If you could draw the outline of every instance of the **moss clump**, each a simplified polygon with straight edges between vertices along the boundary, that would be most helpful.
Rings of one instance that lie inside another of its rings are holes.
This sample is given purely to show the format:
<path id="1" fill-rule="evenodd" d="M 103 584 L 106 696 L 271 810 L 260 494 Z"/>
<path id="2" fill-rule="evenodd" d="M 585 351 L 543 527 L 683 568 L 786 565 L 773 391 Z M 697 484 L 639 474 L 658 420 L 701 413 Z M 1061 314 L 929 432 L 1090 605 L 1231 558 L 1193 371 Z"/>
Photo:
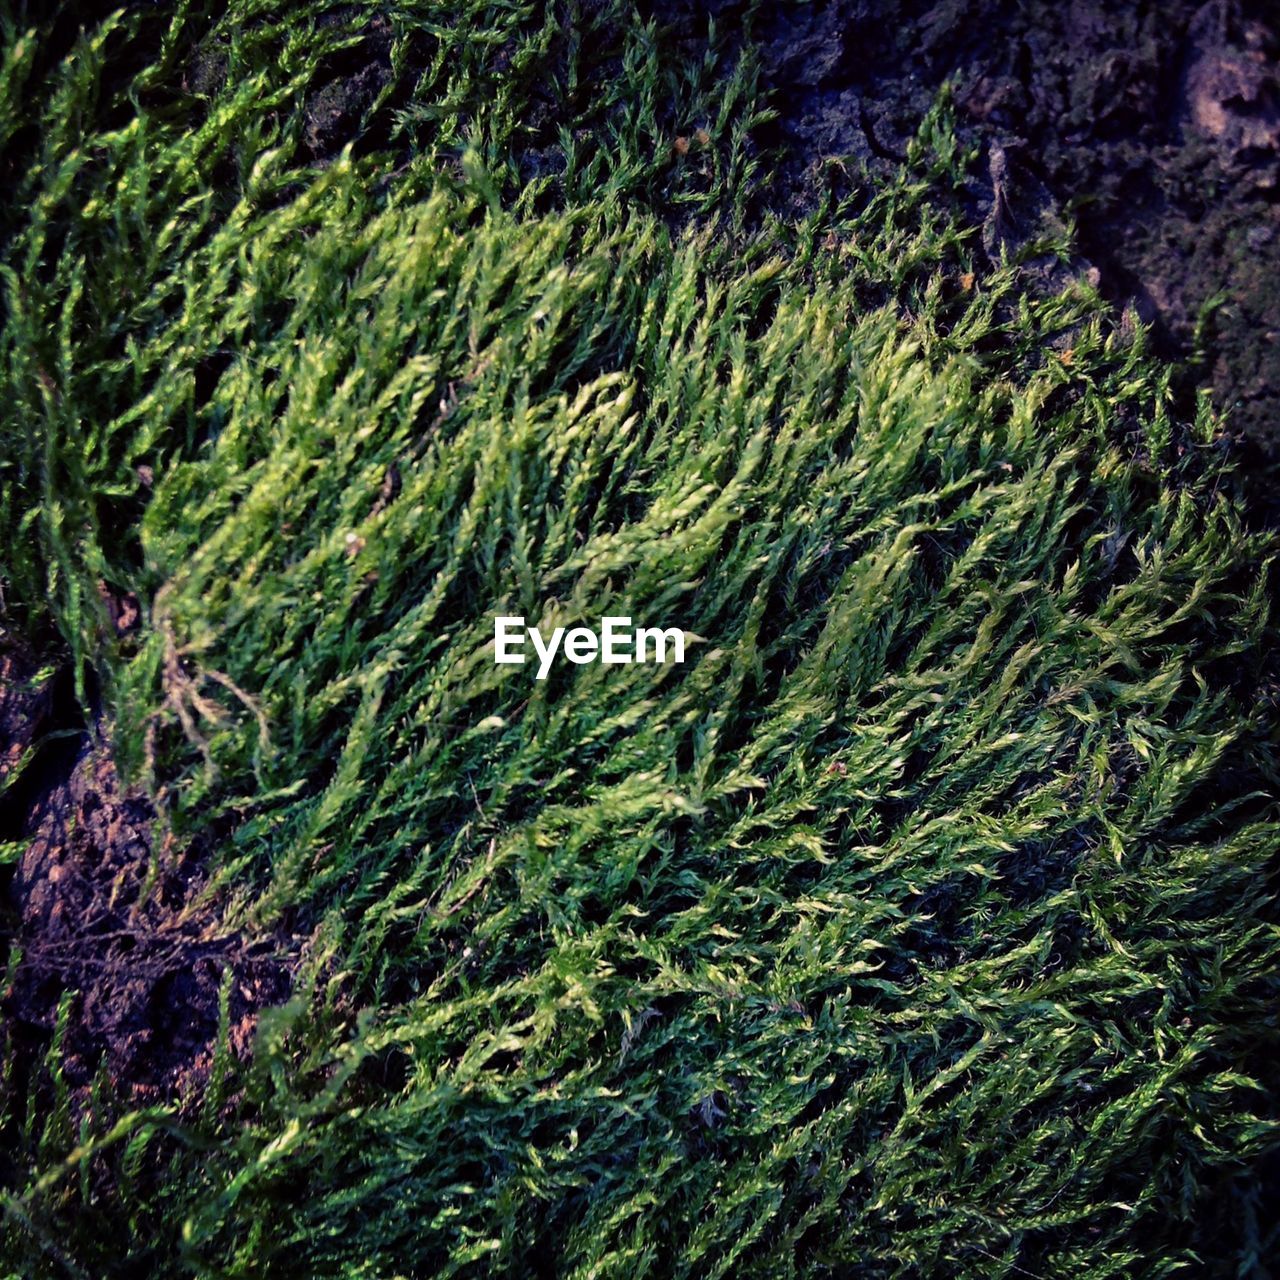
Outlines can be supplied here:
<path id="1" fill-rule="evenodd" d="M 382 150 L 303 166 L 308 88 L 351 13 L 338 22 L 237 23 L 281 42 L 296 78 L 235 68 L 197 122 L 189 108 L 106 95 L 126 117 L 95 133 L 87 43 L 52 82 L 85 108 L 29 169 L 30 210 L 10 232 L 6 529 L 29 537 L 5 588 L 31 617 L 49 604 L 69 646 L 103 670 L 121 758 L 156 788 L 181 839 L 217 833 L 216 870 L 226 928 L 305 939 L 292 1002 L 264 1019 L 252 1064 L 219 1054 L 216 1104 L 117 1117 L 105 1088 L 77 1131 L 65 1106 L 45 1116 L 10 1089 L 5 1246 L 25 1270 L 322 1276 L 522 1273 L 537 1264 L 565 1275 L 1164 1275 L 1203 1259 L 1225 1275 L 1266 1254 L 1257 1171 L 1278 1147 L 1275 1125 L 1274 706 L 1266 697 L 1268 540 L 1246 530 L 1216 461 L 1213 417 L 1171 422 L 1166 370 L 1116 331 L 1088 288 L 1037 297 L 1014 264 L 978 278 L 967 238 L 939 208 L 963 161 L 935 113 L 894 183 L 800 223 L 745 230 L 749 66 L 720 82 L 673 78 L 677 117 L 707 121 L 706 155 L 653 135 L 656 32 L 618 17 L 616 104 L 588 139 L 562 138 L 566 175 L 530 197 L 509 165 L 530 67 L 554 15 L 477 8 L 513 48 L 415 10 L 397 21 L 438 41 L 439 75 L 419 77 L 399 118 L 423 123 L 394 172 Z M 493 664 L 493 615 L 566 625 L 624 613 L 699 636 L 683 666 L 533 670 Z M 124 648 L 85 620 L 95 574 L 138 592 L 148 621 Z M 668 201 L 684 197 L 700 217 L 673 232 Z M 129 477 L 153 469 L 144 504 Z"/>

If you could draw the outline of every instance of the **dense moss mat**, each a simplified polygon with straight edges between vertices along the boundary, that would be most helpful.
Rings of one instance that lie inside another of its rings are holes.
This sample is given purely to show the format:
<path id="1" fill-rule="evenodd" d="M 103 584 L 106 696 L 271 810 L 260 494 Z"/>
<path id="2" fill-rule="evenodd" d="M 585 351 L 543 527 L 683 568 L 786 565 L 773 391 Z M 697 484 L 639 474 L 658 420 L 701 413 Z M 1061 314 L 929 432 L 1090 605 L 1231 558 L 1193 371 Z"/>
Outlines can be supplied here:
<path id="1" fill-rule="evenodd" d="M 133 1113 L 106 1081 L 73 1106 L 51 1044 L 41 1077 L 22 1090 L 6 1073 L 4 1252 L 14 1275 L 372 1276 L 457 1274 L 1087 1276 L 1259 1273 L 1277 1244 L 1262 1198 L 1277 1136 L 1276 724 L 1266 572 L 1274 543 L 1245 526 L 1207 407 L 1194 424 L 1169 419 L 1168 373 L 1081 283 L 1050 297 L 1018 263 L 979 276 L 946 202 L 963 169 L 941 110 L 928 120 L 899 179 L 798 225 L 752 222 L 751 63 L 671 68 L 659 34 L 621 10 L 579 19 L 598 39 L 572 39 L 559 9 L 406 5 L 386 13 L 385 66 L 344 150 L 317 156 L 309 123 L 341 47 L 360 64 L 369 39 L 360 8 L 239 6 L 229 16 L 129 14 L 72 42 L 63 24 L 7 26 L 3 104 L 22 197 L 6 214 L 2 499 L 6 608 L 28 631 L 53 624 L 80 670 L 96 671 L 122 763 L 152 788 L 177 839 L 210 843 L 222 928 L 302 939 L 291 1004 L 264 1017 L 251 1065 L 220 1051 L 204 1096 Z M 563 625 L 617 613 L 695 634 L 684 665 L 558 667 L 547 681 L 492 661 L 494 614 Z M 99 581 L 140 594 L 145 625 L 122 642 L 101 616 Z M 543 139 L 530 103 L 550 91 L 567 127 Z"/>

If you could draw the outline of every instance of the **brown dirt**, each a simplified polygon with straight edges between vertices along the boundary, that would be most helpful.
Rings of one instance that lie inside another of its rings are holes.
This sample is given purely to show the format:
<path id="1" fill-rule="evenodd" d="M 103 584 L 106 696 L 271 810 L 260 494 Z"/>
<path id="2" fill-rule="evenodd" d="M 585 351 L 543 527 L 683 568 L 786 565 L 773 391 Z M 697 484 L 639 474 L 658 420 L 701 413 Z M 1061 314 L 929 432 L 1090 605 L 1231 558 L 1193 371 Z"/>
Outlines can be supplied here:
<path id="1" fill-rule="evenodd" d="M 93 733 L 64 729 L 72 750 L 28 752 L 26 769 L 7 795 L 0 838 L 25 841 L 27 848 L 13 869 L 0 926 L 0 943 L 19 958 L 0 1002 L 0 1014 L 22 1076 L 30 1073 L 51 1043 L 62 1000 L 71 997 L 61 1065 L 74 1097 L 83 1097 L 101 1070 L 128 1104 L 193 1100 L 209 1077 L 218 1031 L 220 986 L 230 971 L 229 1034 L 231 1052 L 242 1060 L 249 1054 L 260 1008 L 284 1001 L 290 990 L 286 955 L 277 938 L 254 944 L 221 926 L 217 900 L 208 892 L 205 858 L 165 836 L 157 842 L 153 807 L 139 790 L 122 787 L 101 726 Z M 19 642 L 0 640 L 0 782 L 14 781 L 13 764 L 57 728 L 51 713 L 57 703 L 54 678 L 34 685 L 35 664 Z"/>

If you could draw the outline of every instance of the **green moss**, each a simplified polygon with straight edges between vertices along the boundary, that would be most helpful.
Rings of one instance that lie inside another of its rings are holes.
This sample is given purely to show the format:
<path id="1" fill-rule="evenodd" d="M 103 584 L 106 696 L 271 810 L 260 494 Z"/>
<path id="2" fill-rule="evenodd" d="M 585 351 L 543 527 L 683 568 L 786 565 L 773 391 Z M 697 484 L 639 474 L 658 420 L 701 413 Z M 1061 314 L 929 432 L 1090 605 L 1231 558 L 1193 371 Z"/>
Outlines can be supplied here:
<path id="1" fill-rule="evenodd" d="M 99 1121 L 95 1181 L 65 1134 L 11 1140 L 19 1190 L 5 1199 L 12 1265 L 55 1272 L 62 1254 L 94 1274 L 358 1276 L 527 1273 L 533 1259 L 563 1275 L 1167 1275 L 1203 1256 L 1224 1275 L 1268 1250 L 1252 1170 L 1278 1149 L 1275 1125 L 1274 706 L 1260 693 L 1272 643 L 1264 569 L 1274 545 L 1244 528 L 1215 462 L 1213 419 L 1170 421 L 1167 371 L 1111 326 L 1091 290 L 1038 297 L 1013 265 L 973 280 L 968 241 L 933 198 L 960 177 L 944 112 L 934 113 L 897 181 L 799 225 L 747 230 L 750 75 L 685 83 L 671 119 L 709 122 L 703 172 L 661 135 L 653 29 L 622 21 L 612 108 L 563 141 L 568 175 L 531 193 L 512 166 L 529 68 L 556 37 L 551 14 L 485 6 L 447 32 L 425 11 L 397 19 L 440 42 L 399 117 L 416 125 L 394 174 L 380 151 L 302 164 L 307 91 L 342 25 L 236 22 L 226 80 L 200 118 L 184 102 L 47 140 L 9 243 L 4 528 L 28 539 L 5 585 L 22 609 L 53 608 L 68 643 L 105 673 L 121 757 L 156 789 L 182 838 L 215 832 L 226 925 L 306 939 L 293 1002 L 265 1019 L 251 1067 L 220 1054 L 218 1090 L 230 1112 Z M 699 636 L 682 667 L 499 667 L 488 648 L 495 613 L 568 623 L 623 613 Z M 149 622 L 127 652 L 84 621 L 95 574 L 125 580 L 145 598 Z M 85 45 L 53 81 L 51 114 L 91 64 Z M 164 1150 L 164 1182 L 136 1174 Z M 672 201 L 700 215 L 673 232 Z"/>

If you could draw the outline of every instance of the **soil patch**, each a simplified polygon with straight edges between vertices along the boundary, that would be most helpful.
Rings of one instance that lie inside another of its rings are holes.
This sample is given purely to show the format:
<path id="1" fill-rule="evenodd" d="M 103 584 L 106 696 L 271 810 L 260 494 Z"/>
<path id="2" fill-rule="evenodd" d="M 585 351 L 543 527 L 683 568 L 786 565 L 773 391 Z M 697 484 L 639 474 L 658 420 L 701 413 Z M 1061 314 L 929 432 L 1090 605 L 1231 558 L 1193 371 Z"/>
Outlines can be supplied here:
<path id="1" fill-rule="evenodd" d="M 34 662 L 18 644 L 0 646 L 0 780 L 15 780 L 15 762 L 25 760 L 18 800 L 6 804 L 3 838 L 26 846 L 10 869 L 0 940 L 16 960 L 0 1008 L 23 1088 L 52 1041 L 63 1000 L 70 999 L 60 1062 L 73 1096 L 83 1096 L 101 1070 L 131 1105 L 193 1098 L 208 1079 L 218 1038 L 220 990 L 229 972 L 229 1035 L 231 1054 L 244 1060 L 250 1052 L 259 1010 L 287 999 L 290 984 L 286 953 L 278 938 L 251 942 L 221 926 L 217 902 L 207 890 L 206 861 L 197 850 L 180 849 L 169 836 L 154 840 L 154 812 L 145 794 L 121 785 L 103 731 L 62 729 L 71 750 L 42 756 L 38 745 L 49 737 L 50 709 L 56 705 L 56 676 L 38 680 Z"/>

